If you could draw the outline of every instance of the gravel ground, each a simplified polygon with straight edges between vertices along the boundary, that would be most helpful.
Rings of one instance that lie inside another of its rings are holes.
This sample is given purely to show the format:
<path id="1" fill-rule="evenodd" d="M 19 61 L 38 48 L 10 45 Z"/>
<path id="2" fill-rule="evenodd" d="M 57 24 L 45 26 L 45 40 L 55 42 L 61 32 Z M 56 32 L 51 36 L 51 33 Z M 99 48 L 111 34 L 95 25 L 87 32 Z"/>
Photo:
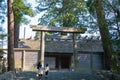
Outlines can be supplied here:
<path id="1" fill-rule="evenodd" d="M 47 77 L 46 79 L 44 75 L 42 78 L 42 80 L 106 80 L 94 74 L 85 73 L 73 72 L 49 72 L 48 76 Z M 15 80 L 39 80 L 41 79 L 37 79 L 36 76 L 36 72 L 20 72 L 22 73 L 17 73 L 16 75 L 17 79 Z"/>

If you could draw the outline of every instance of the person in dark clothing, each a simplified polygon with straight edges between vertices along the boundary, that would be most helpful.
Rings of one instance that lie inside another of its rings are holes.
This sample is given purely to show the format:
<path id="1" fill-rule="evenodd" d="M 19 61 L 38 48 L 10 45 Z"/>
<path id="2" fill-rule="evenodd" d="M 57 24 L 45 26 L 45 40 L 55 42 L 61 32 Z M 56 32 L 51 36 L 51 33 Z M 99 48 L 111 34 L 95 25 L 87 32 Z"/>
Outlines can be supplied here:
<path id="1" fill-rule="evenodd" d="M 37 68 L 38 70 L 41 66 L 42 67 L 41 63 L 39 62 L 38 61 Z"/>
<path id="2" fill-rule="evenodd" d="M 47 78 L 49 70 L 49 66 L 50 65 L 46 64 L 45 69 L 45 75 Z"/>
<path id="3" fill-rule="evenodd" d="M 37 66 L 38 72 L 36 76 L 40 78 L 42 78 L 43 74 L 43 70 L 42 66 L 40 62 L 38 62 Z"/>

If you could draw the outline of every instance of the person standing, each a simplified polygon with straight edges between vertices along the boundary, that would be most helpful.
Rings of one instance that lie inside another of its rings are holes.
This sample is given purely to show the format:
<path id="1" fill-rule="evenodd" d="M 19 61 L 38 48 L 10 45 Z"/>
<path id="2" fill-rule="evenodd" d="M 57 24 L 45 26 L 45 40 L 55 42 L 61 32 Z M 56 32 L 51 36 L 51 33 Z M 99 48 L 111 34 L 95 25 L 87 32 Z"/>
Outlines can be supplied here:
<path id="1" fill-rule="evenodd" d="M 43 75 L 43 70 L 42 66 L 40 62 L 38 62 L 37 66 L 38 72 L 36 76 L 40 78 L 41 79 Z"/>
<path id="2" fill-rule="evenodd" d="M 45 77 L 47 77 L 49 72 L 49 66 L 50 65 L 46 64 L 45 69 Z"/>

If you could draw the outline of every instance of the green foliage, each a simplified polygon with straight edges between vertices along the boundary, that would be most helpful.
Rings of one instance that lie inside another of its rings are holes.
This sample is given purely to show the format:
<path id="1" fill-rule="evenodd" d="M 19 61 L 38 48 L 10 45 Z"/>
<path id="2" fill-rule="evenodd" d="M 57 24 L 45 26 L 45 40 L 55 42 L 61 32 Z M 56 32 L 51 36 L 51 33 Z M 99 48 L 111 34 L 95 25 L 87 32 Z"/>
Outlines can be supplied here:
<path id="1" fill-rule="evenodd" d="M 3 55 L 4 51 L 3 53 L 3 50 L 0 50 L 0 56 Z"/>
<path id="2" fill-rule="evenodd" d="M 95 12 L 94 3 L 95 5 L 94 0 L 89 0 L 85 3 L 87 3 L 88 11 L 89 9 L 90 14 L 95 15 Z"/>
<path id="3" fill-rule="evenodd" d="M 40 39 L 41 35 L 40 32 L 36 32 L 34 39 L 35 38 L 36 39 Z"/>
<path id="4" fill-rule="evenodd" d="M 5 21 L 5 16 L 7 12 L 6 10 L 7 6 L 6 0 L 0 0 L 0 24 L 4 23 Z"/>
<path id="5" fill-rule="evenodd" d="M 0 34 L 0 39 L 5 38 L 7 35 L 8 34 Z"/>
<path id="6" fill-rule="evenodd" d="M 26 25 L 29 21 L 28 20 L 25 16 L 26 15 L 33 17 L 34 16 L 34 12 L 30 6 L 32 5 L 28 4 L 25 4 L 24 0 L 14 0 L 13 5 L 14 14 L 15 24 L 25 23 Z"/>
<path id="7" fill-rule="evenodd" d="M 1 25 L 5 22 L 5 18 L 7 11 L 6 7 L 7 9 L 7 4 L 6 0 L 0 0 L 0 41 L 4 40 L 6 37 L 7 36 L 4 32 L 4 27 Z M 1 48 L 1 44 L 3 46 L 4 41 L 2 42 L 0 42 L 0 46 Z"/>
<path id="8" fill-rule="evenodd" d="M 120 52 L 120 40 L 119 39 L 115 39 L 112 41 L 113 43 L 116 47 L 115 46 L 116 50 L 116 53 L 119 54 Z"/>
<path id="9" fill-rule="evenodd" d="M 4 58 L 0 60 L 0 74 L 4 74 L 2 73 L 6 72 L 6 66 L 5 65 L 6 59 Z"/>
<path id="10" fill-rule="evenodd" d="M 40 32 L 36 32 L 34 39 L 35 38 L 36 39 L 40 39 L 41 35 Z M 46 35 L 51 35 L 53 33 L 51 32 L 45 32 Z"/>
<path id="11" fill-rule="evenodd" d="M 81 22 L 85 20 L 80 18 L 80 17 L 84 17 L 82 16 L 86 17 L 85 14 L 86 12 L 87 14 L 87 11 L 86 4 L 84 0 L 62 0 L 64 1 L 60 0 L 55 0 L 54 2 L 48 1 L 50 2 L 44 2 L 46 0 L 41 0 L 43 1 L 44 5 L 44 7 L 41 7 L 43 4 L 42 5 L 40 1 L 40 3 L 37 7 L 37 10 L 40 11 L 46 11 L 46 12 L 39 20 L 39 24 L 41 25 L 54 26 L 58 26 L 73 27 L 77 27 L 75 26 L 79 27 L 85 25 Z"/>
<path id="12" fill-rule="evenodd" d="M 113 72 L 119 72 L 120 71 L 117 60 L 115 52 L 113 48 L 113 45 L 111 41 L 110 36 L 109 30 L 106 18 L 105 17 L 105 8 L 103 8 L 103 5 L 101 0 L 95 0 L 95 6 L 94 4 L 95 8 L 97 17 L 99 29 L 100 29 L 100 33 L 101 35 L 102 41 L 104 52 L 105 55 L 108 55 L 104 57 L 106 57 L 107 58 L 105 62 L 106 63 L 107 63 L 106 67 L 110 68 Z"/>
<path id="13" fill-rule="evenodd" d="M 4 31 L 3 27 L 0 27 L 0 47 L 4 47 L 2 46 L 5 45 L 5 41 L 4 40 L 6 39 L 7 35 Z"/>

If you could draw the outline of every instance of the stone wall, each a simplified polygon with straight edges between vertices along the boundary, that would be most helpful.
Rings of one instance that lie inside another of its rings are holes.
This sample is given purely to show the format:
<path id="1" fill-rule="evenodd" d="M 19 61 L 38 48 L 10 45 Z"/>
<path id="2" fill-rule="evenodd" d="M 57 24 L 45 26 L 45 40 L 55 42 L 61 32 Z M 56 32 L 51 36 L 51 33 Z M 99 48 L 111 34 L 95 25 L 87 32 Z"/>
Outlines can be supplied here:
<path id="1" fill-rule="evenodd" d="M 15 79 L 16 77 L 15 72 L 11 71 L 10 72 L 6 72 L 0 75 L 0 80 L 17 80 Z"/>
<path id="2" fill-rule="evenodd" d="M 90 53 L 86 52 L 88 53 L 79 53 L 78 55 L 79 67 L 80 71 L 84 72 L 88 72 L 92 70 L 101 70 L 103 67 L 102 57 L 102 53 L 97 53 L 99 54 L 95 53 Z"/>
<path id="3" fill-rule="evenodd" d="M 20 68 L 24 71 L 28 71 L 29 70 L 33 71 L 37 70 L 36 66 L 38 61 L 38 51 L 36 50 L 22 50 L 20 51 L 15 51 L 15 63 L 16 67 L 14 68 Z M 91 69 L 100 70 L 101 70 L 103 66 L 102 57 L 102 53 L 86 52 L 78 52 L 78 56 L 77 57 L 79 58 L 77 58 L 79 62 L 79 67 L 80 71 L 90 71 Z M 56 67 L 56 58 L 58 58 L 54 56 L 56 55 L 60 55 L 58 56 L 62 55 L 63 57 L 64 53 L 49 53 L 48 52 L 49 56 L 45 56 L 45 64 L 48 63 L 51 69 L 55 69 L 59 67 Z M 68 63 L 64 61 L 62 63 L 66 64 Z M 73 63 L 67 64 L 70 66 L 71 68 L 71 64 Z M 63 64 L 58 65 L 60 66 Z M 69 54 L 67 53 L 66 53 L 67 55 Z M 50 56 L 51 55 L 53 56 Z M 61 61 L 60 62 L 61 64 Z"/>

